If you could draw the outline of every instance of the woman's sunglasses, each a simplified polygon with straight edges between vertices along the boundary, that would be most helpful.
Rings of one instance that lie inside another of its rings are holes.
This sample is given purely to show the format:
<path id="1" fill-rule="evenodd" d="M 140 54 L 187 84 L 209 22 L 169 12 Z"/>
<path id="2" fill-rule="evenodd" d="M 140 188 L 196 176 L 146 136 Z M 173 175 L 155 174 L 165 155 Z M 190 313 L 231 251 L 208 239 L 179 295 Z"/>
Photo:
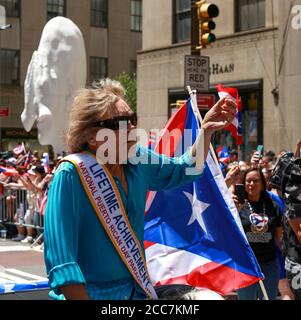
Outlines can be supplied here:
<path id="1" fill-rule="evenodd" d="M 110 119 L 99 121 L 94 124 L 95 127 L 104 128 L 112 130 L 119 130 L 120 126 L 120 122 L 126 122 L 127 124 L 131 123 L 131 125 L 136 126 L 137 124 L 137 116 L 136 112 L 135 112 L 130 115 L 125 116 L 121 116 Z"/>

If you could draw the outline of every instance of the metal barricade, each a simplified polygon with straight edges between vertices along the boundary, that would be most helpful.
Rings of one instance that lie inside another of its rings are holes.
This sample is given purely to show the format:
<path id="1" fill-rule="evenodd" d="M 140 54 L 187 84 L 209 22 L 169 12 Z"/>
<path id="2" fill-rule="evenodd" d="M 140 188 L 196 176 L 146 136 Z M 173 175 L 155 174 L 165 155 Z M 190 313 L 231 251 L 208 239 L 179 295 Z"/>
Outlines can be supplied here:
<path id="1" fill-rule="evenodd" d="M 0 223 L 4 224 L 12 224 L 17 226 L 21 226 L 35 229 L 43 232 L 44 226 L 44 220 L 38 209 L 37 198 L 31 200 L 30 198 L 33 194 L 26 189 L 22 188 L 4 188 L 4 192 L 0 197 Z"/>

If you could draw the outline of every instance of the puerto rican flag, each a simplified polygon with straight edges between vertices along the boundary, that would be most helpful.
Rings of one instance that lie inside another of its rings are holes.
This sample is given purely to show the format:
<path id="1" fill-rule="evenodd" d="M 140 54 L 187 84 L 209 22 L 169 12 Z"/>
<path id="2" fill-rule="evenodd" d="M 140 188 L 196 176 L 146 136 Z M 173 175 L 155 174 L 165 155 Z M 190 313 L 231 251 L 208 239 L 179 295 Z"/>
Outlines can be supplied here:
<path id="1" fill-rule="evenodd" d="M 26 150 L 23 141 L 22 144 L 19 145 L 13 149 L 13 152 L 18 156 L 21 154 L 26 152 Z"/>
<path id="2" fill-rule="evenodd" d="M 231 159 L 230 155 L 227 148 L 228 147 L 222 146 L 216 149 L 216 150 L 219 161 L 223 163 L 228 163 Z"/>
<path id="3" fill-rule="evenodd" d="M 39 211 L 39 212 L 43 217 L 44 215 L 46 206 L 48 198 L 48 191 L 46 190 L 43 194 L 41 198 L 39 196 L 37 203 Z"/>
<path id="4" fill-rule="evenodd" d="M 30 165 L 32 160 L 32 156 L 30 151 L 28 151 L 24 164 L 25 169 L 26 168 L 29 168 Z"/>
<path id="5" fill-rule="evenodd" d="M 0 166 L 0 173 L 2 173 L 7 176 L 12 176 L 17 175 L 20 173 L 17 170 L 11 167 L 8 167 Z"/>
<path id="6" fill-rule="evenodd" d="M 43 160 L 42 158 L 42 164 L 44 167 L 44 169 L 47 174 L 51 172 L 50 166 L 49 163 L 49 154 L 47 153 L 44 158 Z"/>
<path id="7" fill-rule="evenodd" d="M 225 97 L 230 99 L 236 102 L 238 111 L 232 123 L 227 127 L 224 129 L 230 131 L 232 136 L 234 137 L 236 141 L 236 145 L 241 145 L 242 143 L 242 103 L 241 99 L 238 94 L 238 89 L 229 87 L 225 88 L 220 84 L 217 85 L 218 94 L 220 98 L 221 99 Z"/>
<path id="8" fill-rule="evenodd" d="M 145 250 L 149 273 L 154 285 L 177 284 L 185 284 L 197 287 L 203 287 L 225 294 L 257 282 L 263 277 L 253 252 L 245 236 L 237 210 L 220 171 L 212 157 L 208 155 L 203 175 L 194 182 L 172 190 L 156 192 L 150 192 L 147 199 L 145 217 Z M 196 137 L 199 127 L 189 101 L 178 110 L 169 121 L 165 129 L 179 128 L 183 133 L 185 129 L 192 129 L 192 141 Z M 155 147 L 155 151 L 162 149 L 162 153 L 172 156 L 177 153 L 177 147 L 185 140 L 183 136 L 176 136 L 172 144 L 162 144 L 162 137 Z M 169 146 L 175 146 L 172 151 Z"/>
<path id="9" fill-rule="evenodd" d="M 150 132 L 149 136 L 148 147 L 150 150 L 154 150 L 158 136 L 158 130 L 152 129 Z"/>

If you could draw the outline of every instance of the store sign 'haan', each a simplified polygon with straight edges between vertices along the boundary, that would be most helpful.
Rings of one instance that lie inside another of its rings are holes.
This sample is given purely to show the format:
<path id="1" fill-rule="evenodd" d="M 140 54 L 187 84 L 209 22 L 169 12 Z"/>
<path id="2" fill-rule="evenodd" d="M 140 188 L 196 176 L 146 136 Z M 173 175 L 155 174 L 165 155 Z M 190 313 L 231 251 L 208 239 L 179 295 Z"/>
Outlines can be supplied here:
<path id="1" fill-rule="evenodd" d="M 215 63 L 211 65 L 210 70 L 210 76 L 211 74 L 215 75 L 219 74 L 230 73 L 234 72 L 235 68 L 235 64 L 223 65 L 217 64 L 219 63 Z"/>

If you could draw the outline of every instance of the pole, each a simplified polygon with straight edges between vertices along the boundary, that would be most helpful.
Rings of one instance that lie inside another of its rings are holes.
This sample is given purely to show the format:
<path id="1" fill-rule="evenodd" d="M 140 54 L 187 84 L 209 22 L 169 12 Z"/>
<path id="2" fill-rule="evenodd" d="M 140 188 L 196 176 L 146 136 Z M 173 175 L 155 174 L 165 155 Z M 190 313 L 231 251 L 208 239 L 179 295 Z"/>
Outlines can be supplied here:
<path id="1" fill-rule="evenodd" d="M 198 18 L 197 7 L 195 6 L 196 0 L 191 0 L 191 55 L 195 55 L 199 56 L 201 51 L 195 48 L 199 47 L 199 23 Z"/>
<path id="2" fill-rule="evenodd" d="M 191 90 L 191 86 L 187 86 L 188 91 L 191 98 L 192 106 L 194 112 L 196 116 L 200 123 L 200 125 L 202 121 L 202 117 L 199 110 L 197 106 L 197 102 L 196 95 L 197 91 L 195 90 Z M 210 142 L 210 151 L 213 158 L 219 169 L 220 174 L 223 176 L 222 172 L 220 168 L 219 163 L 212 145 Z M 206 162 L 206 159 L 205 160 Z"/>
<path id="3" fill-rule="evenodd" d="M 262 280 L 259 281 L 260 287 L 261 289 L 265 300 L 269 300 L 269 298 L 264 285 Z"/>

